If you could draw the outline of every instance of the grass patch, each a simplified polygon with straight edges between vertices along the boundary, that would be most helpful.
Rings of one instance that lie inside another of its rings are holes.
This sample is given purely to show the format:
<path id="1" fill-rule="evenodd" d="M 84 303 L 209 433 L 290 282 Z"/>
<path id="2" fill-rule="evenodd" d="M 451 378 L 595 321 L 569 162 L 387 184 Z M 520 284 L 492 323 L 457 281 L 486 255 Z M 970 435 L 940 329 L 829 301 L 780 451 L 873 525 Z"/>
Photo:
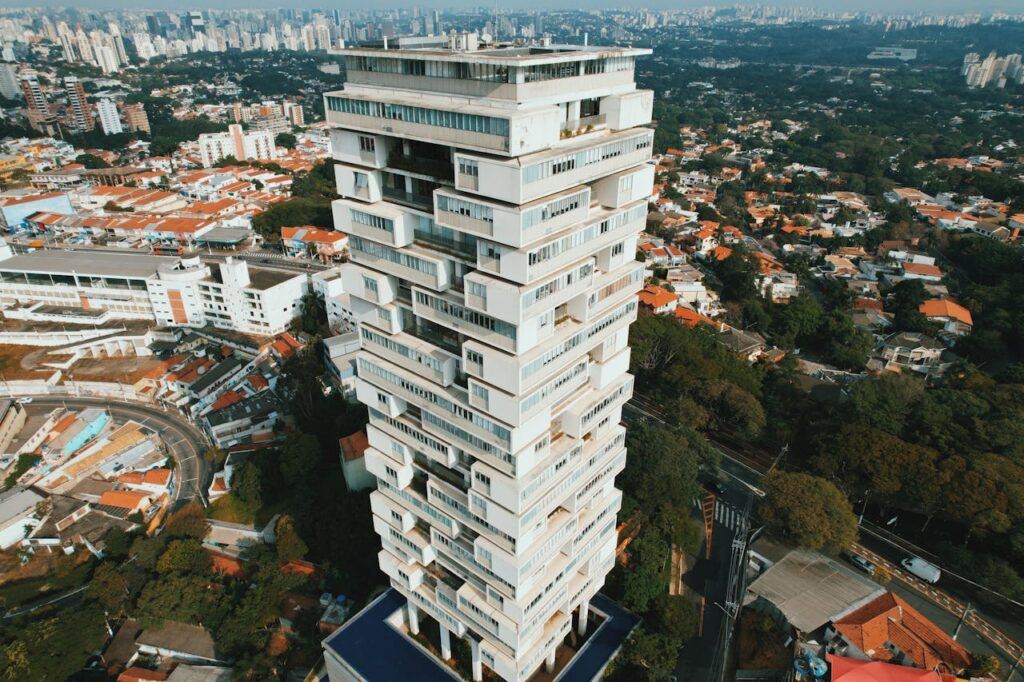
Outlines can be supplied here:
<path id="1" fill-rule="evenodd" d="M 0 587 L 0 606 L 10 609 L 50 594 L 62 592 L 85 584 L 90 578 L 94 562 L 90 560 L 75 567 L 64 575 L 58 576 L 53 575 L 15 582 Z"/>
<path id="2" fill-rule="evenodd" d="M 242 502 L 229 493 L 211 503 L 207 509 L 207 518 L 233 523 L 244 524 L 252 524 L 256 521 L 257 510 Z"/>
<path id="3" fill-rule="evenodd" d="M 41 460 L 41 456 L 30 454 L 20 454 L 11 471 L 3 482 L 2 490 L 6 490 L 14 485 L 21 476 L 33 466 Z"/>

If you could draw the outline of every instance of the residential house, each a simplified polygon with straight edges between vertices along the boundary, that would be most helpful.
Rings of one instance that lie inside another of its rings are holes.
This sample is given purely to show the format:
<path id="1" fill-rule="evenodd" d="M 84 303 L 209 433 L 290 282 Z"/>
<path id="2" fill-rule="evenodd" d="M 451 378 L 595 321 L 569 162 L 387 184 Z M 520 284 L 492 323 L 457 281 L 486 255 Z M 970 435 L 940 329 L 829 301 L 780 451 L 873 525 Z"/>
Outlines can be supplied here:
<path id="1" fill-rule="evenodd" d="M 943 333 L 953 336 L 963 336 L 969 334 L 973 327 L 973 319 L 969 310 L 951 299 L 945 298 L 937 298 L 924 301 L 919 307 L 919 312 L 926 317 L 929 321 L 941 324 Z"/>
<path id="2" fill-rule="evenodd" d="M 880 355 L 882 362 L 881 368 L 890 371 L 899 371 L 906 370 L 927 373 L 936 368 L 940 365 L 942 354 L 945 348 L 943 344 L 931 337 L 925 334 L 911 332 L 900 332 L 889 337 L 884 341 L 880 350 Z M 869 368 L 874 368 L 873 363 L 869 362 Z"/>
<path id="3" fill-rule="evenodd" d="M 19 543 L 27 537 L 32 528 L 39 525 L 41 521 L 37 516 L 37 505 L 46 498 L 31 488 L 20 486 L 13 486 L 0 494 L 0 550 L 5 550 Z"/>
<path id="4" fill-rule="evenodd" d="M 863 606 L 834 620 L 826 629 L 825 638 L 829 651 L 849 658 L 880 661 L 922 669 L 958 674 L 970 665 L 971 657 L 969 651 L 898 596 L 888 591 Z"/>
<path id="5" fill-rule="evenodd" d="M 963 682 L 956 676 L 951 674 L 896 665 L 878 661 L 866 661 L 831 654 L 827 654 L 826 659 L 829 667 L 830 677 L 830 682 Z"/>
<path id="6" fill-rule="evenodd" d="M 649 309 L 656 314 L 664 314 L 669 313 L 675 309 L 678 304 L 679 297 L 674 293 L 662 287 L 653 284 L 645 287 L 642 291 L 637 294 L 641 305 Z"/>
<path id="7" fill-rule="evenodd" d="M 376 479 L 373 474 L 369 473 L 366 468 L 364 452 L 370 447 L 366 432 L 361 430 L 339 439 L 340 458 L 344 478 L 349 491 L 371 489 L 376 487 Z"/>

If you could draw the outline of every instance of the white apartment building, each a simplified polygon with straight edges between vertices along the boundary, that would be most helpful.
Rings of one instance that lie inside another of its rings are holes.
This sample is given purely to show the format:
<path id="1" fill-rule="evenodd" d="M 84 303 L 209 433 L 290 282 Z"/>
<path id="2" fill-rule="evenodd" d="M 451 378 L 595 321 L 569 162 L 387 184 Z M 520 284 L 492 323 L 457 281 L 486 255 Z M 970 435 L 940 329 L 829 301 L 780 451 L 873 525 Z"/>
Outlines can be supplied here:
<path id="1" fill-rule="evenodd" d="M 227 258 L 225 262 L 207 265 L 197 257 L 183 258 L 137 254 L 129 255 L 101 252 L 38 251 L 17 256 L 7 248 L 0 250 L 0 308 L 21 308 L 17 316 L 33 320 L 33 311 L 59 315 L 62 309 L 106 311 L 111 318 L 149 320 L 164 326 L 199 327 L 207 325 L 260 336 L 272 336 L 286 331 L 292 319 L 301 312 L 301 299 L 309 287 L 306 275 L 249 267 L 246 262 Z"/>
<path id="2" fill-rule="evenodd" d="M 105 98 L 96 103 L 96 107 L 100 122 L 104 135 L 111 135 L 123 133 L 123 128 L 121 123 L 118 109 L 116 104 L 110 98 Z"/>
<path id="3" fill-rule="evenodd" d="M 244 131 L 241 125 L 232 123 L 226 133 L 204 133 L 199 136 L 198 141 L 203 167 L 210 167 L 220 160 L 230 156 L 239 161 L 252 160 L 264 160 L 269 161 L 277 158 L 277 152 L 274 140 L 274 136 L 271 132 L 258 130 Z"/>
<path id="4" fill-rule="evenodd" d="M 644 266 L 633 260 L 653 184 L 651 113 L 654 93 L 636 89 L 633 63 L 648 49 L 566 46 L 481 48 L 473 34 L 453 37 L 447 49 L 345 49 L 347 85 L 324 96 L 340 196 L 333 204 L 336 229 L 349 234 L 351 262 L 342 266 L 342 277 L 362 343 L 357 362 L 356 397 L 369 406 L 367 469 L 379 479 L 371 498 L 374 526 L 381 538 L 380 566 L 407 601 L 405 622 L 415 634 L 423 614 L 439 622 L 443 657 L 450 657 L 451 634 L 469 641 L 477 681 L 484 665 L 505 680 L 524 681 L 543 665 L 554 666 L 556 650 L 573 627 L 586 631 L 590 601 L 613 566 L 621 495 L 613 483 L 626 458 L 621 411 L 632 392 L 627 329 L 636 316 Z M 325 645 L 325 659 L 332 678 L 345 679 L 346 662 Z"/>

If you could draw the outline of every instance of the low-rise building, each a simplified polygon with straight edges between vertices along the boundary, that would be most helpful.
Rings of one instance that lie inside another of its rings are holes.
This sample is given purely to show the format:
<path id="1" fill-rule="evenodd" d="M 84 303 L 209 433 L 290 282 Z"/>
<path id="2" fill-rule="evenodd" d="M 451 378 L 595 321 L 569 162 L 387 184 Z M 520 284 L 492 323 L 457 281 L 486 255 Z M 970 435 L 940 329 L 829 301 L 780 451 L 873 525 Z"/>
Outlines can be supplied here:
<path id="1" fill-rule="evenodd" d="M 973 319 L 969 310 L 952 299 L 944 298 L 925 300 L 919 307 L 919 312 L 930 321 L 942 325 L 942 333 L 954 336 L 963 336 L 969 334 L 973 328 Z"/>
<path id="2" fill-rule="evenodd" d="M 15 305 L 41 303 L 87 310 L 108 310 L 117 318 L 151 320 L 166 326 L 201 327 L 208 325 L 260 336 L 271 336 L 283 332 L 300 311 L 301 299 L 308 287 L 307 275 L 249 267 L 247 263 L 229 258 L 214 267 L 203 263 L 199 257 L 183 258 L 134 254 L 128 257 L 106 252 L 73 252 L 42 251 L 12 256 L 0 260 L 0 302 Z"/>
<path id="3" fill-rule="evenodd" d="M 26 538 L 32 528 L 40 524 L 40 520 L 37 516 L 37 505 L 47 499 L 34 490 L 23 486 L 14 486 L 0 494 L 0 550 L 5 550 L 19 543 Z"/>

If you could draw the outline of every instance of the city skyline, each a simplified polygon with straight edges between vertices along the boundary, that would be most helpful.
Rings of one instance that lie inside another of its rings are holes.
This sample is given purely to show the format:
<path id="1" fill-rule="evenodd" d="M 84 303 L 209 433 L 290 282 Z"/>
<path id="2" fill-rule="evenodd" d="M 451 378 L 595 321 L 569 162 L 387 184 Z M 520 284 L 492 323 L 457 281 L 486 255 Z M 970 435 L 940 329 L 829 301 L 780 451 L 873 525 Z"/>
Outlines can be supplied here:
<path id="1" fill-rule="evenodd" d="M 778 0 L 768 3 L 750 1 L 658 0 L 651 2 L 595 2 L 583 7 L 557 7 L 535 0 L 519 0 L 504 3 L 495 10 L 562 11 L 570 9 L 594 10 L 623 9 L 648 9 L 660 11 L 678 9 L 749 7 L 805 8 L 831 12 L 865 12 L 889 15 L 912 14 L 935 15 L 952 13 L 959 14 L 971 14 L 995 12 L 1016 13 L 1024 12 L 1024 5 L 1017 0 L 984 0 L 977 2 L 962 0 L 855 0 Z M 143 8 L 129 0 L 84 0 L 75 6 L 97 10 L 233 10 L 252 9 L 269 10 L 289 8 L 307 10 L 365 10 L 366 6 L 356 2 L 348 1 L 326 5 L 320 0 L 301 0 L 285 5 L 279 0 L 210 0 L 203 2 L 192 0 L 184 4 L 168 0 L 148 0 Z M 434 2 L 424 1 L 378 5 L 375 9 L 382 11 L 409 9 L 416 7 L 444 10 L 449 9 L 461 10 L 479 8 L 490 10 L 490 6 L 471 0 L 460 2 L 445 0 Z M 8 10 L 23 8 L 67 8 L 66 0 L 40 0 L 11 5 Z"/>

